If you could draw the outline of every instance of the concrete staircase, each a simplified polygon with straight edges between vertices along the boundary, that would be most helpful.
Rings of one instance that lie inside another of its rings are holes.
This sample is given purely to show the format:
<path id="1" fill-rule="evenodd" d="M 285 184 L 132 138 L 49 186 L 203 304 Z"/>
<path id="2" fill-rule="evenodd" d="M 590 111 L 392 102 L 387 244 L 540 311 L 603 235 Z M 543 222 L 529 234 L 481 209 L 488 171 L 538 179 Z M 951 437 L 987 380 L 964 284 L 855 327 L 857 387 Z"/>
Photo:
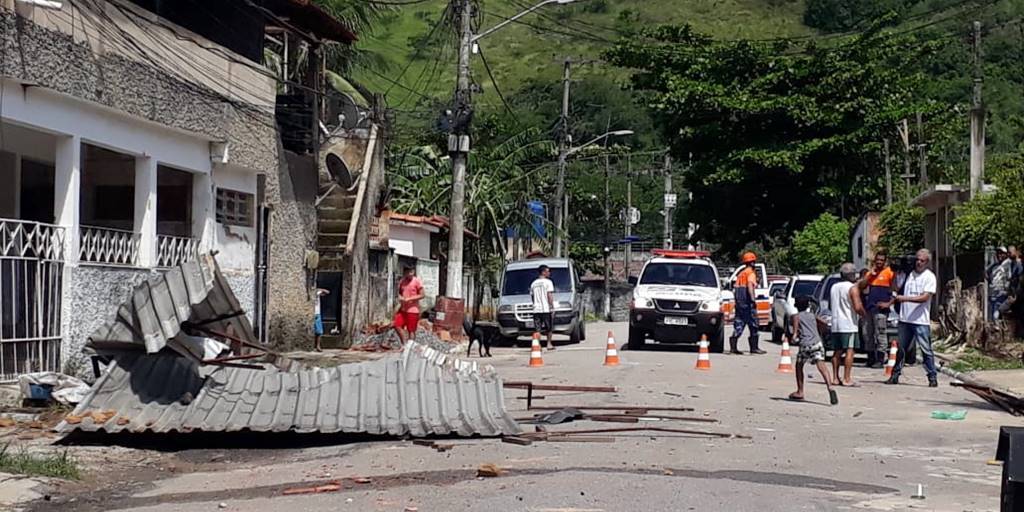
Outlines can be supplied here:
<path id="1" fill-rule="evenodd" d="M 349 191 L 337 187 L 317 205 L 317 249 L 320 254 L 320 268 L 330 269 L 335 265 L 340 265 L 349 241 L 350 229 L 355 221 L 357 194 L 357 190 Z"/>

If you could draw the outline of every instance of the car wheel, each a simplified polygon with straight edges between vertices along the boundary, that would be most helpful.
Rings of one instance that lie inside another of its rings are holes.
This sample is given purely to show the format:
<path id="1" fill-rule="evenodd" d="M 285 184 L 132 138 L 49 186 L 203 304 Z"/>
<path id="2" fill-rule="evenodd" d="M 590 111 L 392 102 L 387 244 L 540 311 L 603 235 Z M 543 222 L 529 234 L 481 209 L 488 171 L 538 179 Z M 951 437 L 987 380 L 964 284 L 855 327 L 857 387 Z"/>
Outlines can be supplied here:
<path id="1" fill-rule="evenodd" d="M 581 336 L 582 322 L 578 322 L 576 326 L 570 334 L 570 344 L 579 344 L 581 341 Z"/>
<path id="2" fill-rule="evenodd" d="M 579 322 L 579 337 L 580 341 L 586 341 L 586 328 L 585 321 L 581 318 Z"/>
<path id="3" fill-rule="evenodd" d="M 783 330 L 778 328 L 774 323 L 772 326 L 772 333 L 771 340 L 773 343 L 780 344 L 784 335 Z"/>
<path id="4" fill-rule="evenodd" d="M 645 345 L 645 336 L 644 332 L 631 326 L 629 329 L 628 344 L 628 348 L 631 350 L 642 350 Z"/>
<path id="5" fill-rule="evenodd" d="M 717 332 L 713 335 L 709 344 L 709 351 L 715 353 L 724 353 L 724 328 L 719 328 Z"/>
<path id="6" fill-rule="evenodd" d="M 504 346 L 515 347 L 518 343 L 518 336 L 509 336 L 501 335 L 499 340 L 501 345 Z"/>

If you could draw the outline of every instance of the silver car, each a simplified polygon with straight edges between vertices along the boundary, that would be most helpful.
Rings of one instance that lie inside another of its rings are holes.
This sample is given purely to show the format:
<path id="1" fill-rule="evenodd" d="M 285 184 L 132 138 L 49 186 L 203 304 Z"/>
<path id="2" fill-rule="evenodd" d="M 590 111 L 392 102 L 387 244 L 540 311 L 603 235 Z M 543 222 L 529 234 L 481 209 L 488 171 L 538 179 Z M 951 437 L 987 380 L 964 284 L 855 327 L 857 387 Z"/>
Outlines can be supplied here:
<path id="1" fill-rule="evenodd" d="M 578 343 L 586 338 L 581 286 L 578 275 L 570 259 L 560 258 L 547 258 L 545 259 L 531 259 L 508 263 L 505 268 L 501 279 L 497 317 L 501 336 L 508 340 L 514 340 L 521 336 L 528 336 L 535 332 L 532 297 L 530 291 L 530 286 L 537 277 L 539 268 L 545 264 L 551 271 L 550 277 L 555 289 L 554 295 L 555 305 L 553 313 L 553 333 L 567 335 L 572 343 Z"/>

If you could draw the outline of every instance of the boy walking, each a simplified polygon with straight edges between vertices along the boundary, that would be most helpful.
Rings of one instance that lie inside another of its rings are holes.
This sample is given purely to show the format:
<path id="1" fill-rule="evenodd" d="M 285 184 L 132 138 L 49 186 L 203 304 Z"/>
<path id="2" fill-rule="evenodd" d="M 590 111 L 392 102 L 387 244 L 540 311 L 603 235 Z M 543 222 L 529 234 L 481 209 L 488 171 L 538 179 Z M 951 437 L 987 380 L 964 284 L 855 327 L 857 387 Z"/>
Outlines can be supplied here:
<path id="1" fill-rule="evenodd" d="M 416 275 L 415 267 L 408 266 L 403 269 L 403 278 L 399 281 L 398 291 L 399 307 L 394 317 L 393 325 L 403 346 L 409 338 L 415 337 L 420 315 L 419 301 L 424 298 L 424 290 L 422 282 Z"/>
<path id="2" fill-rule="evenodd" d="M 796 297 L 795 305 L 799 313 L 792 318 L 792 333 L 789 340 L 797 339 L 799 345 L 796 370 L 797 391 L 789 395 L 790 400 L 804 401 L 804 365 L 809 362 L 815 365 L 825 382 L 831 405 L 838 405 L 838 397 L 836 392 L 832 387 L 832 383 L 826 362 L 824 347 L 819 332 L 818 323 L 825 325 L 824 321 L 819 319 L 816 315 L 809 310 L 810 299 L 806 296 Z"/>

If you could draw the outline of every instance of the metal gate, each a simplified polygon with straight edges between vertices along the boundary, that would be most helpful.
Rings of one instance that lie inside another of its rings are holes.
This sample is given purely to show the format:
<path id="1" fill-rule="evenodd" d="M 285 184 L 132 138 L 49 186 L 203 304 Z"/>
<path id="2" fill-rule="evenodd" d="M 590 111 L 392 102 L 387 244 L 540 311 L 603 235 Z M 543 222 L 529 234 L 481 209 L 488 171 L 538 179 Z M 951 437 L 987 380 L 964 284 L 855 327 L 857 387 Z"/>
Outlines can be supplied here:
<path id="1" fill-rule="evenodd" d="M 65 233 L 63 228 L 47 224 L 5 219 L 0 219 L 0 381 L 11 381 L 20 374 L 41 371 L 59 371 L 61 366 L 61 313 L 64 243 Z"/>

